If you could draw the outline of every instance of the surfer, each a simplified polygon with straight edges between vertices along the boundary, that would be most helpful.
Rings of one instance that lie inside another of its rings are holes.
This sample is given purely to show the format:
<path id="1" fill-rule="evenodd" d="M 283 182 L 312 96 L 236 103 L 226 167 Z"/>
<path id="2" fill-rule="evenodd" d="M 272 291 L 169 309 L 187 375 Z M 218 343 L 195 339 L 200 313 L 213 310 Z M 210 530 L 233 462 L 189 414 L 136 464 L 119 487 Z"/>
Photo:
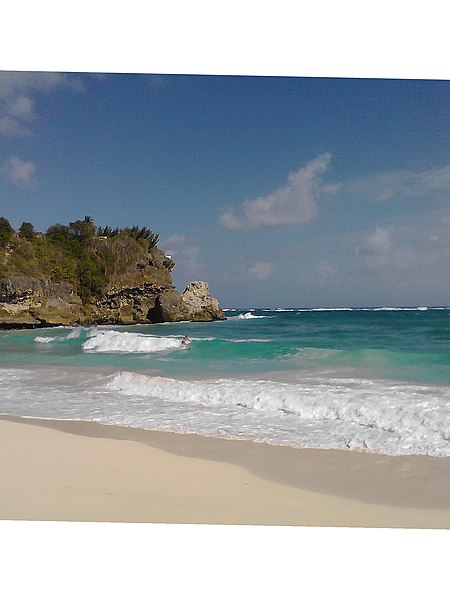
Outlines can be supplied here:
<path id="1" fill-rule="evenodd" d="M 190 343 L 189 337 L 187 335 L 182 339 L 181 344 L 182 348 L 187 348 Z"/>

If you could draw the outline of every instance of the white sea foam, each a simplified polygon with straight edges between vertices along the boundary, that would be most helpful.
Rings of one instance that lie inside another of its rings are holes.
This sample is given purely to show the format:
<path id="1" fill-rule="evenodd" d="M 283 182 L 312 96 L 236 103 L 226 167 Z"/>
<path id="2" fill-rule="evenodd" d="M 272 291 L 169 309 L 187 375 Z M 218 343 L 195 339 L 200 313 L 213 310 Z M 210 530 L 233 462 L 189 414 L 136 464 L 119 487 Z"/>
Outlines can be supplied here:
<path id="1" fill-rule="evenodd" d="M 62 337 L 59 338 L 55 336 L 36 336 L 34 340 L 37 343 L 49 343 L 55 341 L 59 339 L 64 339 L 66 338 Z"/>
<path id="2" fill-rule="evenodd" d="M 210 436 L 248 439 L 271 444 L 298 447 L 333 448 L 364 450 L 387 454 L 422 454 L 436 456 L 450 456 L 450 387 L 397 384 L 369 379 L 305 376 L 289 383 L 272 380 L 216 379 L 193 381 L 146 375 L 128 371 L 112 373 L 109 369 L 82 369 L 75 367 L 38 367 L 31 369 L 0 369 L 0 413 L 55 419 L 74 419 L 160 430 L 187 432 Z"/>
<path id="3" fill-rule="evenodd" d="M 239 314 L 235 317 L 230 317 L 230 319 L 243 319 L 247 320 L 252 319 L 258 319 L 271 318 L 270 316 L 264 315 L 253 315 L 251 311 L 247 311 L 249 312 Z"/>
<path id="4" fill-rule="evenodd" d="M 387 306 L 383 307 L 325 307 L 303 308 L 285 308 L 263 309 L 259 309 L 265 312 L 295 312 L 299 313 L 304 312 L 319 312 L 358 311 L 416 311 L 439 310 L 447 310 L 449 307 L 430 307 L 426 306 L 408 307 L 394 307 Z"/>
<path id="5" fill-rule="evenodd" d="M 297 350 L 295 357 L 299 359 L 306 360 L 318 360 L 326 358 L 335 355 L 340 354 L 344 351 L 338 349 L 309 347 L 305 347 Z"/>
<path id="6" fill-rule="evenodd" d="M 191 341 L 217 341 L 231 343 L 240 343 L 238 344 L 245 343 L 267 343 L 272 341 L 271 339 L 263 338 L 243 338 L 239 339 L 233 338 L 221 338 L 209 336 L 210 337 L 203 337 L 189 336 Z"/>
<path id="7" fill-rule="evenodd" d="M 53 342 L 62 341 L 79 338 L 80 334 L 83 329 L 82 327 L 78 327 L 73 329 L 65 336 L 36 336 L 33 340 L 37 343 L 42 343 L 47 344 Z"/>
<path id="8" fill-rule="evenodd" d="M 446 388 L 433 388 L 411 385 L 397 385 L 353 379 L 327 379 L 307 378 L 300 383 L 292 384 L 268 381 L 222 379 L 211 381 L 181 381 L 169 378 L 153 377 L 123 371 L 115 376 L 106 387 L 128 396 L 162 400 L 173 405 L 178 403 L 232 411 L 235 426 L 233 436 L 244 435 L 249 415 L 254 427 L 252 432 L 260 432 L 262 425 L 257 422 L 270 420 L 270 432 L 257 439 L 272 443 L 282 443 L 287 434 L 285 430 L 277 431 L 276 427 L 280 419 L 291 428 L 288 439 L 290 445 L 299 446 L 337 447 L 368 450 L 390 454 L 415 454 L 450 455 L 450 390 Z M 236 410 L 241 410 L 242 423 Z"/>
<path id="9" fill-rule="evenodd" d="M 165 337 L 156 337 L 142 334 L 125 332 L 118 332 L 111 329 L 106 331 L 97 331 L 91 334 L 91 337 L 83 343 L 82 347 L 84 351 L 90 352 L 111 353 L 154 353 L 171 351 L 182 349 L 181 339 Z"/>
<path id="10" fill-rule="evenodd" d="M 306 308 L 302 307 L 294 308 L 293 307 L 285 308 L 280 307 L 274 308 L 251 309 L 251 312 L 258 310 L 262 312 L 274 312 L 281 313 L 294 312 L 298 313 L 305 312 L 318 312 L 357 311 L 415 311 L 438 310 L 448 310 L 450 307 L 442 306 L 437 306 L 397 307 L 385 306 L 383 307 L 312 307 Z M 231 309 L 223 309 L 227 312 L 238 312 L 239 310 L 243 311 L 244 309 L 229 308 Z"/>
<path id="11" fill-rule="evenodd" d="M 347 307 L 336 307 L 332 308 L 315 308 L 297 309 L 297 312 L 327 312 L 346 311 L 351 311 L 355 310 L 355 309 Z"/>
<path id="12" fill-rule="evenodd" d="M 259 338 L 249 338 L 247 339 L 234 339 L 222 340 L 224 341 L 234 343 L 267 343 L 273 341 L 269 339 Z"/>
<path id="13" fill-rule="evenodd" d="M 422 306 L 420 307 L 381 307 L 370 309 L 361 309 L 363 310 L 384 311 L 424 311 L 428 310 L 428 307 Z"/>

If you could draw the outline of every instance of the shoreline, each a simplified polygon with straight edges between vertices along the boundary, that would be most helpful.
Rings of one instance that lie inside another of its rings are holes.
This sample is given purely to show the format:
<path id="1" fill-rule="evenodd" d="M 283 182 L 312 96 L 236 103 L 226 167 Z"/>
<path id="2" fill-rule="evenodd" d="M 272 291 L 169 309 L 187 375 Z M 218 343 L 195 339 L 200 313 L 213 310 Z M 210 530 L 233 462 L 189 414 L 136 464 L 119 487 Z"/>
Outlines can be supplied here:
<path id="1" fill-rule="evenodd" d="M 229 440 L 188 434 L 154 431 L 89 422 L 40 419 L 0 415 L 0 519 L 129 522 L 330 526 L 429 528 L 450 529 L 450 458 L 409 455 L 391 456 L 343 450 L 298 449 L 282 446 L 273 446 L 242 440 Z"/>

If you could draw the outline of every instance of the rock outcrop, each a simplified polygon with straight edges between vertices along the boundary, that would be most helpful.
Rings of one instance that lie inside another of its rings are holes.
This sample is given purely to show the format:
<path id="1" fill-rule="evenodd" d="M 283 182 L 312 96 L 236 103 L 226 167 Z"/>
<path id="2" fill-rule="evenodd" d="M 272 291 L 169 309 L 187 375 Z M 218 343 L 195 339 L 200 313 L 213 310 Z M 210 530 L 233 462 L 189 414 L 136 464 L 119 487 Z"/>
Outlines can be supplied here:
<path id="1" fill-rule="evenodd" d="M 194 282 L 188 285 L 184 293 L 180 294 L 172 284 L 150 281 L 134 282 L 132 286 L 125 285 L 125 277 L 123 287 L 114 287 L 107 290 L 103 297 L 85 305 L 70 284 L 29 277 L 14 276 L 0 280 L 0 328 L 45 327 L 59 325 L 100 324 L 120 324 L 124 325 L 182 321 L 203 321 L 224 320 L 225 316 L 216 299 L 211 297 L 208 284 L 204 282 Z"/>
<path id="2" fill-rule="evenodd" d="M 158 236 L 145 227 L 117 228 L 97 228 L 90 217 L 66 225 L 57 224 L 50 227 L 46 234 L 36 233 L 32 227 L 28 237 L 20 230 L 18 234 L 9 226 L 8 237 L 0 238 L 0 328 L 39 327 L 58 325 L 103 324 L 145 324 L 184 320 L 209 321 L 225 318 L 217 300 L 211 297 L 208 284 L 204 282 L 190 283 L 182 295 L 174 287 L 171 272 L 175 266 L 174 260 L 157 246 Z"/>
<path id="3" fill-rule="evenodd" d="M 67 283 L 28 277 L 14 276 L 6 279 L 0 279 L 0 327 L 6 328 L 11 327 L 28 327 L 62 325 L 70 325 L 84 321 L 84 313 L 81 299 L 75 292 L 72 286 Z"/>
<path id="4" fill-rule="evenodd" d="M 193 321 L 203 321 L 224 320 L 225 316 L 219 305 L 217 299 L 211 297 L 208 283 L 200 281 L 190 283 L 186 288 L 182 295 L 174 289 L 168 290 L 157 297 L 155 308 L 155 316 L 160 322 L 171 321 L 180 321 L 184 320 Z"/>
<path id="5" fill-rule="evenodd" d="M 182 295 L 183 301 L 188 308 L 189 312 L 189 320 L 196 321 L 204 321 L 221 320 L 225 319 L 225 315 L 219 305 L 219 301 L 211 296 L 209 286 L 207 282 L 199 281 L 189 283 Z"/>

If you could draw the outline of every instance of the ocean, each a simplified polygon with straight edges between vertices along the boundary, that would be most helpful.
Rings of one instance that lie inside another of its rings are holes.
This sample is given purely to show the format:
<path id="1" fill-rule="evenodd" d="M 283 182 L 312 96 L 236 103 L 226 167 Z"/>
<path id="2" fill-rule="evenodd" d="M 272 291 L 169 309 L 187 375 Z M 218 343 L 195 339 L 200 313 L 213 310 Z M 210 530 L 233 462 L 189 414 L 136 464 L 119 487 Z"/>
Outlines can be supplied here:
<path id="1" fill-rule="evenodd" d="M 227 320 L 208 323 L 181 322 L 152 325 L 78 327 L 0 331 L 0 413 L 9 415 L 91 421 L 146 429 L 188 433 L 295 447 L 347 449 L 393 455 L 412 454 L 450 457 L 450 307 L 323 308 L 225 309 Z M 180 341 L 187 334 L 191 342 L 185 349 Z"/>

